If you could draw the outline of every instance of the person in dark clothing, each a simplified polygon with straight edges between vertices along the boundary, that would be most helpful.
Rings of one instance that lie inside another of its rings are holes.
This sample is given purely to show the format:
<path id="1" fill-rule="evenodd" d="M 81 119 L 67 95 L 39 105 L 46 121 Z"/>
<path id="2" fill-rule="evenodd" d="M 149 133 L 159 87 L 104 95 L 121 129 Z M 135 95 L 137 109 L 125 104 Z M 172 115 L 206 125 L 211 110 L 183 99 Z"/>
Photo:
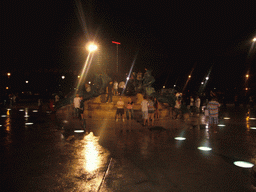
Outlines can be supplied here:
<path id="1" fill-rule="evenodd" d="M 106 89 L 107 97 L 107 101 L 105 102 L 109 103 L 108 102 L 112 103 L 113 88 L 113 83 L 114 82 L 110 81 Z"/>

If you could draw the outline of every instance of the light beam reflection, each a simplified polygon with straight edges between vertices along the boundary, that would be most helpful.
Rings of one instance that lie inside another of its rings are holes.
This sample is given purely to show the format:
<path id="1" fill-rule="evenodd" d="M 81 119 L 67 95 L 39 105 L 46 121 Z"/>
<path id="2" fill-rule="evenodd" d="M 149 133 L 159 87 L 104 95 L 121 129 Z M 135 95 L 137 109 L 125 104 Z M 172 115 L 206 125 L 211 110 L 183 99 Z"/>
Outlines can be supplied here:
<path id="1" fill-rule="evenodd" d="M 98 138 L 94 136 L 92 132 L 86 136 L 85 137 L 86 141 L 85 150 L 85 167 L 86 171 L 91 172 L 95 171 L 98 167 L 99 169 L 99 152 L 98 148 L 100 147 L 98 143 Z"/>

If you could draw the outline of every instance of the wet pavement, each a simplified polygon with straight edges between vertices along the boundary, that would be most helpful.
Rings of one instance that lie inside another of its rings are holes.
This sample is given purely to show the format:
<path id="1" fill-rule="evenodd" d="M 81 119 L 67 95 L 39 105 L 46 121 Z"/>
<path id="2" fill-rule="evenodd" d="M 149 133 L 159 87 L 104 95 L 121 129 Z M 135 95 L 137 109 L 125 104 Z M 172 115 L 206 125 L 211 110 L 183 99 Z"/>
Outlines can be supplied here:
<path id="1" fill-rule="evenodd" d="M 114 117 L 107 117 L 103 119 L 92 118 L 86 119 L 86 128 L 84 129 L 82 121 L 72 117 L 72 111 L 70 107 L 63 107 L 55 113 L 38 112 L 35 106 L 21 106 L 13 108 L 1 108 L 0 126 L 1 134 L 0 142 L 1 150 L 1 181 L 5 185 L 1 185 L 1 191 L 100 191 L 104 192 L 121 191 L 129 192 L 136 191 L 254 191 L 250 177 L 251 168 L 242 168 L 234 165 L 234 161 L 245 161 L 256 165 L 256 120 L 252 111 L 247 119 L 246 112 L 243 108 L 235 108 L 231 106 L 221 111 L 219 126 L 214 128 L 207 125 L 207 119 L 203 115 L 193 116 L 186 123 L 181 120 L 163 119 L 157 120 L 154 126 L 142 126 L 141 122 L 133 120 L 122 122 L 115 122 Z M 209 147 L 211 151 L 201 151 L 197 147 Z"/>

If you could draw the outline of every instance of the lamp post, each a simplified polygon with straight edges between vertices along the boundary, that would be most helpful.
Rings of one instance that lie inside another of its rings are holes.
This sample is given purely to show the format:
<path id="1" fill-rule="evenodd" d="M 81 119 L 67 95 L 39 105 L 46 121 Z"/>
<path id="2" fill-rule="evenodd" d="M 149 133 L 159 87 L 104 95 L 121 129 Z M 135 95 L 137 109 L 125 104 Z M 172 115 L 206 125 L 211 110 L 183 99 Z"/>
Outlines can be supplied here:
<path id="1" fill-rule="evenodd" d="M 118 45 L 122 44 L 119 42 L 113 41 L 111 42 L 117 45 L 117 57 L 116 70 L 117 74 L 119 70 L 118 57 Z"/>

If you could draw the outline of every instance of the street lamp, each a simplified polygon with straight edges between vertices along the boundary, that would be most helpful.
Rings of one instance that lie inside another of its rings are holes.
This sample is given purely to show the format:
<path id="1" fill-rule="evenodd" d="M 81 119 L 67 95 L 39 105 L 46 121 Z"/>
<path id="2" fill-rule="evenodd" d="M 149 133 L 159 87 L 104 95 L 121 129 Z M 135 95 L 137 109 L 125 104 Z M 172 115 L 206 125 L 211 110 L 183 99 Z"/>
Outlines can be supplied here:
<path id="1" fill-rule="evenodd" d="M 191 75 L 189 75 L 188 77 L 190 80 L 191 76 Z"/>
<path id="2" fill-rule="evenodd" d="M 252 41 L 252 42 L 256 42 L 256 37 L 254 37 Z"/>
<path id="3" fill-rule="evenodd" d="M 10 77 L 11 75 L 11 73 L 7 73 L 7 76 Z"/>
<path id="4" fill-rule="evenodd" d="M 249 74 L 246 74 L 246 78 L 248 79 L 249 78 Z"/>
<path id="5" fill-rule="evenodd" d="M 62 79 L 65 79 L 65 76 L 62 76 Z"/>
<path id="6" fill-rule="evenodd" d="M 117 45 L 117 59 L 116 70 L 117 74 L 119 70 L 118 57 L 118 45 L 122 44 L 119 42 L 113 41 L 111 42 Z"/>
<path id="7" fill-rule="evenodd" d="M 98 47 L 96 47 L 98 46 L 92 43 L 90 44 L 89 44 L 87 48 L 89 52 L 93 52 L 97 50 Z"/>

